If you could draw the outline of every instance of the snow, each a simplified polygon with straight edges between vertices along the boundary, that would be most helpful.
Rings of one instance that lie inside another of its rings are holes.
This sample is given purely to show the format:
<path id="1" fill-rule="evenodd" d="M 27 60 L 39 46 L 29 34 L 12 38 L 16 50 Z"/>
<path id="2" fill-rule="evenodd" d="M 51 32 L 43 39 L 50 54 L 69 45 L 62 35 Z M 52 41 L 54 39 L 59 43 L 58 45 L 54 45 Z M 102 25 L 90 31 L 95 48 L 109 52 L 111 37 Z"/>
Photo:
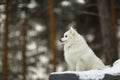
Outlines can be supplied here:
<path id="1" fill-rule="evenodd" d="M 62 1 L 61 4 L 63 6 L 71 6 L 71 2 L 69 1 Z"/>
<path id="2" fill-rule="evenodd" d="M 72 73 L 78 75 L 79 75 L 80 79 L 84 79 L 82 80 L 86 79 L 84 80 L 90 79 L 95 80 L 99 80 L 104 78 L 105 74 L 116 75 L 120 75 L 120 59 L 114 62 L 112 67 L 108 67 L 102 70 L 96 70 L 82 71 L 81 72 L 71 71 L 59 72 L 55 72 L 51 74 L 61 74 Z"/>
<path id="3" fill-rule="evenodd" d="M 113 67 L 120 67 L 120 59 L 119 59 L 113 63 Z"/>
<path id="4" fill-rule="evenodd" d="M 84 4 L 85 2 L 85 0 L 75 0 L 79 3 Z"/>
<path id="5" fill-rule="evenodd" d="M 31 1 L 28 5 L 27 7 L 30 8 L 35 8 L 37 6 L 37 2 L 36 4 L 35 0 L 31 0 Z"/>

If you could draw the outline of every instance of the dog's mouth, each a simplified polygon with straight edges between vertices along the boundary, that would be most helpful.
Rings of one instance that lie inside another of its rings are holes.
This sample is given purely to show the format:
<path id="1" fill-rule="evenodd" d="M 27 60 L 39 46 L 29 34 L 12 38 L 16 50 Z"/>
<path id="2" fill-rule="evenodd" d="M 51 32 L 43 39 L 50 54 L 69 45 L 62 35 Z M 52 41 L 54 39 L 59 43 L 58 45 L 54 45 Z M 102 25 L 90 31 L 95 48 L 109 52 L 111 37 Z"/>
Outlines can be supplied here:
<path id="1" fill-rule="evenodd" d="M 66 42 L 61 39 L 58 40 L 62 43 L 63 43 Z"/>
<path id="2" fill-rule="evenodd" d="M 63 43 L 63 42 L 60 38 L 59 41 Z"/>

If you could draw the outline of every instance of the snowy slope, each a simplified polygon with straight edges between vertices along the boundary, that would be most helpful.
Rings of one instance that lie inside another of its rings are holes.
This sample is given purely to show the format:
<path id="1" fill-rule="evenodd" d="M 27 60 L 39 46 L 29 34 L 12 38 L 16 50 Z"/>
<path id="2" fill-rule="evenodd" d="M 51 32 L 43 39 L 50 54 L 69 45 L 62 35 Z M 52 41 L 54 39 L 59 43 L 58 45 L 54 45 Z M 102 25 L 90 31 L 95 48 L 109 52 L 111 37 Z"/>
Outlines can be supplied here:
<path id="1" fill-rule="evenodd" d="M 120 75 L 120 59 L 116 61 L 115 61 L 112 67 L 109 67 L 102 70 L 92 70 L 79 72 L 71 71 L 59 72 L 55 72 L 51 74 L 63 74 L 70 73 L 71 74 L 72 73 L 77 75 L 77 77 L 78 75 L 80 79 L 85 80 L 90 80 L 88 79 L 96 80 L 103 79 L 105 75 L 105 74 L 116 75 Z"/>

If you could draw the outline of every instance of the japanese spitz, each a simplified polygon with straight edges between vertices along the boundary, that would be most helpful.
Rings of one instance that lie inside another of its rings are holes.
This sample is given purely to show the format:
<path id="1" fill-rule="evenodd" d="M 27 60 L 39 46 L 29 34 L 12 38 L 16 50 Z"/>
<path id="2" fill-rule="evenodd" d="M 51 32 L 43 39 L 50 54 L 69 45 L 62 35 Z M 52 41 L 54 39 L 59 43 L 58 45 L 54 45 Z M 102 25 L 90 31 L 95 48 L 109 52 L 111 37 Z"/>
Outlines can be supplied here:
<path id="1" fill-rule="evenodd" d="M 63 38 L 60 39 L 60 40 L 64 45 L 64 55 L 66 63 L 68 64 L 71 70 L 76 71 L 84 71 L 94 69 L 101 69 L 105 67 L 104 63 L 98 58 L 87 44 L 85 40 L 75 29 L 71 27 L 66 33 L 65 31 Z"/>

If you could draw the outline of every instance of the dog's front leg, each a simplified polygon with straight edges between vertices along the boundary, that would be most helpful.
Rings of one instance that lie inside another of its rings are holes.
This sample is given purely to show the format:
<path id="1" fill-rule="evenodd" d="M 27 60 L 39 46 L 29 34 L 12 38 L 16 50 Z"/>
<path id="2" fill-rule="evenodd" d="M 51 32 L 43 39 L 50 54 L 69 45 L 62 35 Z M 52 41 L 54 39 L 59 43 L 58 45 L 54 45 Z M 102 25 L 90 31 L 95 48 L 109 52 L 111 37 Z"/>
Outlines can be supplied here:
<path id="1" fill-rule="evenodd" d="M 84 71 L 85 69 L 83 64 L 81 63 L 83 62 L 78 62 L 76 65 L 76 71 Z"/>
<path id="2" fill-rule="evenodd" d="M 75 66 L 72 64 L 68 64 L 69 67 L 68 70 L 73 71 L 75 71 Z"/>

